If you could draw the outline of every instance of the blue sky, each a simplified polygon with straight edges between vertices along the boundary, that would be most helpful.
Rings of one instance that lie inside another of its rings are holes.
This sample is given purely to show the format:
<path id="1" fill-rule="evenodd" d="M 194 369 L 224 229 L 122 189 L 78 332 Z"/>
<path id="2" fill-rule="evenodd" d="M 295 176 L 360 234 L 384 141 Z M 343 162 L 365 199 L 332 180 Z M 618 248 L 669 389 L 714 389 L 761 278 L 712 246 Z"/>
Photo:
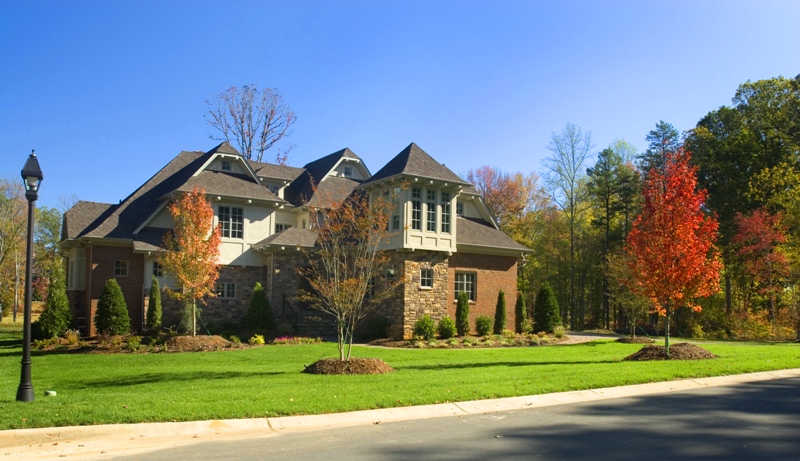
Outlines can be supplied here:
<path id="1" fill-rule="evenodd" d="M 38 205 L 58 207 L 65 197 L 112 203 L 124 198 L 182 150 L 208 150 L 217 144 L 204 117 L 207 99 L 227 88 L 250 83 L 277 88 L 297 115 L 289 163 L 298 166 L 348 146 L 375 171 L 412 141 L 459 174 L 486 164 L 505 170 L 542 173 L 550 137 L 571 122 L 592 133 L 597 152 L 619 137 L 645 149 L 645 135 L 662 119 L 682 131 L 692 128 L 706 112 L 729 104 L 739 84 L 747 81 L 800 74 L 800 2 L 792 0 L 726 1 L 238 1 L 3 1 L 0 7 L 0 135 L 5 147 L 0 155 L 0 177 L 16 179 L 31 149 L 36 149 L 45 177 Z"/>

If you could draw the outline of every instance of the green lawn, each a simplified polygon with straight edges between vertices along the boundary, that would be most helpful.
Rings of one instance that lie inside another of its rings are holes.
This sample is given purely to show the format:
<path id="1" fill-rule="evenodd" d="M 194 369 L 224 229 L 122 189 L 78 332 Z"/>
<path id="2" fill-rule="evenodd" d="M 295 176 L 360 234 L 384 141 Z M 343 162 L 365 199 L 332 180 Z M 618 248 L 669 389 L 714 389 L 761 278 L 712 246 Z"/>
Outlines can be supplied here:
<path id="1" fill-rule="evenodd" d="M 0 429 L 73 425 L 242 418 L 336 412 L 547 393 L 695 377 L 701 377 L 800 367 L 800 345 L 788 344 L 709 343 L 702 345 L 722 358 L 703 361 L 621 362 L 622 358 L 638 350 L 642 345 L 601 342 L 565 346 L 456 350 L 384 349 L 357 347 L 353 356 L 381 358 L 397 370 L 387 375 L 350 376 L 303 375 L 300 370 L 320 358 L 337 356 L 335 344 L 276 346 L 207 353 L 87 355 L 33 352 L 32 379 L 37 399 L 30 403 L 15 402 L 21 360 L 21 342 L 19 333 L 0 333 Z M 44 397 L 44 390 L 57 390 L 56 397 Z"/>

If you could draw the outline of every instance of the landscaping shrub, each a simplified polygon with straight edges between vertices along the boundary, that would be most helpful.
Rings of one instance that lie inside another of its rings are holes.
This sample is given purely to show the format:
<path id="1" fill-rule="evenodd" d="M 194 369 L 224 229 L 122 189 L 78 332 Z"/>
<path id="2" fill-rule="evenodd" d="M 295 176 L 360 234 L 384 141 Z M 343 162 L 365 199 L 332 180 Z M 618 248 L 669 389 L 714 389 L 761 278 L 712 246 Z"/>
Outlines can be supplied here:
<path id="1" fill-rule="evenodd" d="M 476 331 L 479 336 L 485 336 L 491 334 L 492 332 L 493 321 L 491 317 L 484 315 L 479 315 L 475 321 Z"/>
<path id="2" fill-rule="evenodd" d="M 274 324 L 274 315 L 268 300 L 266 292 L 260 282 L 256 282 L 251 296 L 248 310 L 242 319 L 242 325 L 244 329 L 251 331 L 255 330 L 260 331 L 269 330 L 273 328 Z"/>
<path id="3" fill-rule="evenodd" d="M 435 324 L 431 317 L 426 313 L 423 317 L 417 320 L 414 325 L 413 332 L 414 337 L 423 339 L 424 340 L 429 340 L 434 338 L 436 329 Z"/>
<path id="4" fill-rule="evenodd" d="M 149 298 L 146 323 L 147 328 L 153 331 L 157 331 L 160 330 L 162 323 L 162 307 L 160 287 L 156 277 L 152 276 L 151 286 L 149 294 Z"/>
<path id="5" fill-rule="evenodd" d="M 498 297 L 496 307 L 494 323 L 493 330 L 494 334 L 501 334 L 505 328 L 506 318 L 506 304 L 504 290 L 499 290 Z"/>
<path id="6" fill-rule="evenodd" d="M 529 328 L 527 314 L 527 310 L 526 306 L 524 293 L 520 291 L 518 294 L 515 306 L 515 329 L 516 333 L 527 333 L 526 328 Z"/>
<path id="7" fill-rule="evenodd" d="M 558 325 L 553 328 L 553 333 L 556 338 L 560 338 L 564 337 L 566 333 L 566 328 L 562 325 Z"/>
<path id="8" fill-rule="evenodd" d="M 448 316 L 444 316 L 439 322 L 437 327 L 437 331 L 440 339 L 449 339 L 453 337 L 457 334 L 457 330 L 455 322 Z"/>
<path id="9" fill-rule="evenodd" d="M 75 345 L 79 343 L 80 337 L 80 331 L 76 329 L 68 329 L 63 333 L 63 337 L 69 345 Z"/>
<path id="10" fill-rule="evenodd" d="M 56 269 L 53 274 L 47 294 L 45 309 L 35 323 L 39 325 L 36 328 L 32 327 L 32 334 L 35 330 L 38 336 L 31 336 L 35 339 L 44 339 L 60 337 L 71 325 L 72 319 L 72 315 L 70 310 L 67 296 L 63 271 L 60 269 L 60 265 L 56 265 Z"/>
<path id="11" fill-rule="evenodd" d="M 107 281 L 101 293 L 94 318 L 95 326 L 98 332 L 110 335 L 121 335 L 130 332 L 130 319 L 126 303 L 120 287 L 116 280 L 112 278 Z"/>
<path id="12" fill-rule="evenodd" d="M 456 326 L 458 335 L 463 336 L 468 335 L 470 331 L 469 318 L 469 295 L 465 292 L 459 292 L 456 311 Z"/>
<path id="13" fill-rule="evenodd" d="M 251 345 L 263 345 L 265 344 L 265 340 L 263 336 L 263 335 L 258 334 L 254 334 L 247 342 Z"/>
<path id="14" fill-rule="evenodd" d="M 539 332 L 550 332 L 557 326 L 561 324 L 561 320 L 559 312 L 559 306 L 549 282 L 544 282 L 541 287 L 536 297 L 534 312 L 534 331 Z"/>

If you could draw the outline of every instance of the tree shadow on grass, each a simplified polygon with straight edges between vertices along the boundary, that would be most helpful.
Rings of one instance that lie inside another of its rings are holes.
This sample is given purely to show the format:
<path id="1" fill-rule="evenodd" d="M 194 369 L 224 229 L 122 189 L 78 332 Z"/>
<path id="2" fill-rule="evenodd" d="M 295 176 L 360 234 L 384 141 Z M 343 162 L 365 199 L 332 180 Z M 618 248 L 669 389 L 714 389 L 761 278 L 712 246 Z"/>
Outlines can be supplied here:
<path id="1" fill-rule="evenodd" d="M 194 381 L 227 380 L 241 378 L 257 378 L 280 375 L 291 374 L 295 374 L 295 372 L 232 372 L 196 371 L 194 372 L 165 372 L 145 373 L 137 375 L 102 379 L 84 379 L 75 382 L 85 387 L 110 388 L 115 388 L 160 383 L 174 383 Z"/>
<path id="2" fill-rule="evenodd" d="M 586 360 L 584 361 L 560 361 L 538 362 L 476 362 L 453 364 L 417 365 L 405 365 L 395 366 L 396 369 L 400 370 L 404 369 L 423 370 L 467 369 L 493 367 L 493 366 L 510 367 L 534 366 L 565 365 L 600 364 L 618 363 L 622 360 Z"/>

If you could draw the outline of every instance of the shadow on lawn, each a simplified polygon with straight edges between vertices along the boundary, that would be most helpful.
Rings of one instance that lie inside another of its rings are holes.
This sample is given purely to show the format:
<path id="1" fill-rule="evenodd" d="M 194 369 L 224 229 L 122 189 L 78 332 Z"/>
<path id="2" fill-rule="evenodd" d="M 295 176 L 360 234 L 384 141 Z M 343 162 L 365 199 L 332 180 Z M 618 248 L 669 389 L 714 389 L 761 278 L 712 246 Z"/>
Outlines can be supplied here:
<path id="1" fill-rule="evenodd" d="M 561 361 L 539 362 L 476 362 L 453 364 L 419 365 L 397 366 L 394 367 L 399 370 L 405 369 L 424 370 L 464 369 L 479 368 L 484 368 L 496 366 L 507 367 L 535 366 L 540 365 L 546 366 L 549 365 L 570 365 L 593 364 L 603 364 L 618 363 L 622 360 L 584 360 L 582 361 Z"/>
<path id="2" fill-rule="evenodd" d="M 139 375 L 114 378 L 90 380 L 81 380 L 80 384 L 85 387 L 103 387 L 114 388 L 126 386 L 132 386 L 157 383 L 178 382 L 220 380 L 226 380 L 240 378 L 256 378 L 288 374 L 285 372 L 224 372 L 202 371 L 196 371 L 194 372 L 168 372 L 144 373 Z"/>

